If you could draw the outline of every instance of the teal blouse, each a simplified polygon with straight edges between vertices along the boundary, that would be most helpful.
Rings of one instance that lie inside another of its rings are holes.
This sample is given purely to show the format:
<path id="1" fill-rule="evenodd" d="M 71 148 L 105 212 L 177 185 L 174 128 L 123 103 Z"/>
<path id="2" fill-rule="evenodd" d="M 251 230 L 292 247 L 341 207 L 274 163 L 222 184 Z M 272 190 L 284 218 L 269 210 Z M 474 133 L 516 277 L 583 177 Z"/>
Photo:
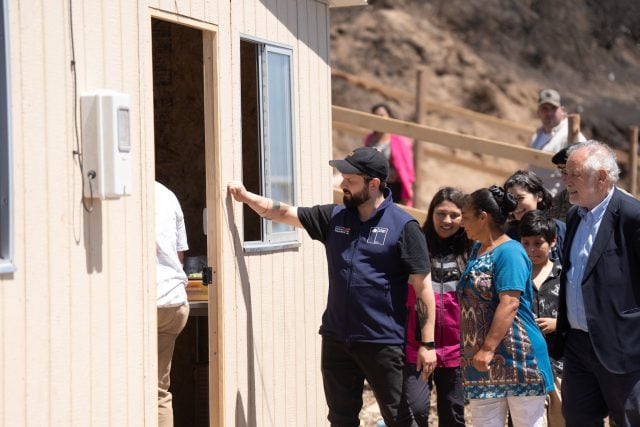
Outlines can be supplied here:
<path id="1" fill-rule="evenodd" d="M 479 241 L 474 245 L 469 262 L 457 287 L 457 291 L 461 310 L 461 373 L 466 399 L 496 398 L 511 396 L 526 396 L 545 395 L 554 389 L 552 372 L 546 344 L 543 335 L 535 322 L 531 307 L 533 295 L 532 268 L 526 253 L 519 242 L 510 240 L 479 256 L 477 255 L 480 245 Z M 519 307 L 511 327 L 497 348 L 488 372 L 481 372 L 475 369 L 472 364 L 473 356 L 481 347 L 490 328 L 499 300 L 499 293 L 513 290 L 521 292 Z"/>

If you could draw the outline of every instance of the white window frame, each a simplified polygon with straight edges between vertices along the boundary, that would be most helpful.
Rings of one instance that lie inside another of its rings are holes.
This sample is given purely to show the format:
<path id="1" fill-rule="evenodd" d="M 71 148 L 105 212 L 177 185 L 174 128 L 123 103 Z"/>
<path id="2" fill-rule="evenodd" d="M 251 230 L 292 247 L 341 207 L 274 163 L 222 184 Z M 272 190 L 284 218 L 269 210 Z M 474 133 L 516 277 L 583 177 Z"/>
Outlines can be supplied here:
<path id="1" fill-rule="evenodd" d="M 13 245 L 13 206 L 11 146 L 10 85 L 9 58 L 9 29 L 7 0 L 2 0 L 0 7 L 0 274 L 15 272 Z"/>
<path id="2" fill-rule="evenodd" d="M 241 40 L 256 44 L 258 55 L 258 82 L 260 138 L 260 150 L 261 166 L 260 170 L 261 194 L 266 197 L 273 198 L 272 189 L 273 182 L 278 177 L 273 177 L 271 171 L 269 131 L 269 99 L 268 64 L 269 54 L 273 53 L 287 56 L 289 60 L 289 88 L 288 122 L 286 126 L 290 141 L 292 200 L 279 200 L 291 205 L 297 205 L 296 148 L 295 125 L 294 69 L 292 48 L 250 37 L 241 36 Z M 277 250 L 301 246 L 298 230 L 291 226 L 286 226 L 289 230 L 283 231 L 274 231 L 274 222 L 261 218 L 262 237 L 260 241 L 245 241 L 242 246 L 246 252 L 253 252 Z"/>

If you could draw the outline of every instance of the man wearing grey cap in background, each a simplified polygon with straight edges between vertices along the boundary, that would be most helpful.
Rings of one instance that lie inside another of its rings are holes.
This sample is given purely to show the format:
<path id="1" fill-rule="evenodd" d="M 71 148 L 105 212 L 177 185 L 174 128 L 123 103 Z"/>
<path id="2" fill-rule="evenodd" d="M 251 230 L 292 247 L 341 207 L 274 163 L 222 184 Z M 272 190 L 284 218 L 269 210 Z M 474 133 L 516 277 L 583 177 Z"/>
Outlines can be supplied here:
<path id="1" fill-rule="evenodd" d="M 541 126 L 537 129 L 530 142 L 530 147 L 536 149 L 552 153 L 556 153 L 568 145 L 568 122 L 565 108 L 562 104 L 560 95 L 555 89 L 544 89 L 539 92 L 537 114 L 541 122 Z M 544 185 L 551 193 L 554 197 L 561 189 L 561 176 L 557 170 L 531 165 L 529 169 L 537 174 L 542 180 Z M 582 142 L 587 140 L 580 132 L 576 142 Z"/>
<path id="2" fill-rule="evenodd" d="M 322 337 L 321 368 L 326 399 L 329 407 L 328 418 L 332 426 L 358 427 L 361 404 L 365 378 L 374 392 L 386 425 L 401 427 L 416 426 L 403 393 L 403 378 L 407 283 L 413 286 L 418 297 L 417 310 L 421 326 L 421 346 L 418 353 L 417 369 L 426 381 L 435 368 L 436 358 L 434 341 L 435 303 L 431 282 L 429 258 L 425 239 L 418 222 L 393 203 L 385 182 L 389 172 L 388 162 L 383 154 L 373 148 L 363 147 L 355 150 L 344 159 L 329 161 L 342 175 L 343 204 L 329 204 L 310 207 L 294 207 L 247 191 L 241 182 L 228 183 L 228 191 L 236 200 L 246 204 L 263 218 L 305 229 L 312 239 L 321 241 L 325 245 L 329 275 L 328 299 L 319 332 Z"/>

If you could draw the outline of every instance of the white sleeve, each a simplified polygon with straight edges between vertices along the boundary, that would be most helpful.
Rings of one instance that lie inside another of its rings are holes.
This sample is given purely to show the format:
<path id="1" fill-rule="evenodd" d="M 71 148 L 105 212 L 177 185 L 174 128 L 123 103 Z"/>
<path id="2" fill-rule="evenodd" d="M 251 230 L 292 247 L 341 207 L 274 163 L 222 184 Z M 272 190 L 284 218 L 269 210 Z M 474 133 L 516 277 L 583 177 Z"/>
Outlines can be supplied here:
<path id="1" fill-rule="evenodd" d="M 186 229 L 185 225 L 184 216 L 180 206 L 176 198 L 176 238 L 177 236 L 176 247 L 177 251 L 185 251 L 189 249 L 187 239 Z"/>

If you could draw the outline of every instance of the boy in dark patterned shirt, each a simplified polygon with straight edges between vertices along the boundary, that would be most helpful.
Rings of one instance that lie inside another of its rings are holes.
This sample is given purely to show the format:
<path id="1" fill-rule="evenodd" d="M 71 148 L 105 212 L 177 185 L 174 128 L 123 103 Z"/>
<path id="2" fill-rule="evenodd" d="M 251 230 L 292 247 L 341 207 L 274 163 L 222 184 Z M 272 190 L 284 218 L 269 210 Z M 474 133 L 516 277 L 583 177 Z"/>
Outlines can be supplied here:
<path id="1" fill-rule="evenodd" d="M 521 218 L 520 229 L 521 243 L 526 251 L 533 265 L 532 276 L 534 287 L 534 295 L 532 303 L 532 311 L 536 317 L 536 321 L 545 337 L 550 353 L 553 346 L 556 324 L 560 283 L 561 264 L 556 260 L 552 260 L 549 255 L 556 242 L 556 226 L 553 220 L 542 211 L 535 210 L 527 213 Z M 548 427 L 565 426 L 561 411 L 561 403 L 560 388 L 562 369 L 562 361 L 551 358 L 551 363 L 554 374 L 556 390 L 547 395 L 547 423 Z"/>

